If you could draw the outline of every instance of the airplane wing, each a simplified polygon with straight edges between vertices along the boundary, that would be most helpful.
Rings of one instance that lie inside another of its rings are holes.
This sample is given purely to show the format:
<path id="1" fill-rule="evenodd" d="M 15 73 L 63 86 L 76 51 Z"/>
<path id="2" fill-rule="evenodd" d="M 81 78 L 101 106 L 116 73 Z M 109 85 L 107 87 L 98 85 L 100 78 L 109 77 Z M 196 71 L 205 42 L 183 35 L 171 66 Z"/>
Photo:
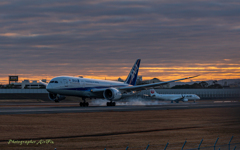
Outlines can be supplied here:
<path id="1" fill-rule="evenodd" d="M 150 95 L 144 94 L 142 95 L 146 97 L 152 97 Z"/>
<path id="2" fill-rule="evenodd" d="M 120 90 L 127 91 L 137 91 L 144 90 L 155 87 L 161 85 L 167 84 L 172 82 L 188 79 L 193 78 L 199 76 L 199 75 L 195 76 L 179 79 L 173 80 L 164 82 L 160 82 L 148 84 L 143 85 L 131 86 L 117 88 Z"/>
<path id="3" fill-rule="evenodd" d="M 157 86 L 166 84 L 177 81 L 188 79 L 193 78 L 198 76 L 200 75 L 196 75 L 196 76 L 189 77 L 180 79 L 173 80 L 164 82 L 150 83 L 152 84 L 139 85 L 133 86 L 121 87 L 117 88 L 118 90 L 123 91 L 128 91 L 126 92 L 135 91 L 139 91 L 149 89 Z M 93 89 L 90 91 L 95 92 L 101 92 L 105 90 L 105 88 L 103 89 Z"/>
<path id="4" fill-rule="evenodd" d="M 46 86 L 48 85 L 48 83 L 42 82 L 40 79 L 39 81 L 40 83 Z"/>
<path id="5" fill-rule="evenodd" d="M 178 100 L 182 100 L 182 98 L 170 98 L 169 100 L 175 101 Z"/>
<path id="6" fill-rule="evenodd" d="M 181 100 L 182 100 L 186 97 L 182 95 L 182 97 L 171 98 L 170 100 L 176 101 Z"/>

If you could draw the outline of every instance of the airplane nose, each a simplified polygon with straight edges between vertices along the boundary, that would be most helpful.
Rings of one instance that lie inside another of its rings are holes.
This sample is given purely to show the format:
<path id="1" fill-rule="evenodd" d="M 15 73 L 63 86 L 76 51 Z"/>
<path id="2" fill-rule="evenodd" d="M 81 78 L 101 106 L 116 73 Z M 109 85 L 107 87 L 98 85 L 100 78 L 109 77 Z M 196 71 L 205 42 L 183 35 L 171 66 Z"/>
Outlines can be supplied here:
<path id="1" fill-rule="evenodd" d="M 46 88 L 46 89 L 49 93 L 50 91 L 52 88 L 52 87 L 49 83 Z"/>
<path id="2" fill-rule="evenodd" d="M 197 97 L 198 101 L 200 98 L 198 95 Z"/>

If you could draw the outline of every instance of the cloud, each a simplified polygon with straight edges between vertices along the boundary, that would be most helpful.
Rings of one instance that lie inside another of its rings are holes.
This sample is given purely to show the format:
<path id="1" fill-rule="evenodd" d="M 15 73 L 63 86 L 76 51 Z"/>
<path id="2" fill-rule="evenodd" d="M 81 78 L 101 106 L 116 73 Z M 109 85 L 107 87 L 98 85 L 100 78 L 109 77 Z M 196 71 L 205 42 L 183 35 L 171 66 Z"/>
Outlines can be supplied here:
<path id="1" fill-rule="evenodd" d="M 170 68 L 180 75 L 185 75 L 194 74 L 196 70 L 185 73 L 173 69 L 182 66 L 186 68 L 199 64 L 199 67 L 208 67 L 209 64 L 214 67 L 222 62 L 225 67 L 231 64 L 239 65 L 239 58 L 240 54 L 239 49 L 240 45 L 239 40 L 240 36 L 238 32 L 240 20 L 240 3 L 236 1 L 229 2 L 225 2 L 217 0 L 211 1 L 195 1 L 185 0 L 180 2 L 175 0 L 171 1 L 158 1 L 152 0 L 148 1 L 134 0 L 124 1 L 102 0 L 89 1 L 85 0 L 81 1 L 74 0 L 66 1 L 45 0 L 37 1 L 26 0 L 20 1 L 0 1 L 0 49 L 1 53 L 0 58 L 0 68 L 4 70 L 7 74 L 12 74 L 16 69 L 19 74 L 38 76 L 43 76 L 47 71 L 49 76 L 54 76 L 62 74 L 74 75 L 105 76 L 115 77 L 127 75 L 135 59 L 142 58 L 142 67 L 159 67 Z M 160 76 L 167 79 L 170 76 L 175 75 L 169 72 L 159 75 L 158 71 L 151 69 L 141 74 L 147 77 Z M 239 78 L 240 74 L 235 72 L 236 68 L 231 71 L 233 76 Z M 224 69 L 219 68 L 218 76 Z"/>
<path id="2" fill-rule="evenodd" d="M 4 34 L 0 34 L 0 36 L 7 37 L 34 37 L 39 35 L 36 34 L 25 34 L 11 33 L 2 33 Z"/>

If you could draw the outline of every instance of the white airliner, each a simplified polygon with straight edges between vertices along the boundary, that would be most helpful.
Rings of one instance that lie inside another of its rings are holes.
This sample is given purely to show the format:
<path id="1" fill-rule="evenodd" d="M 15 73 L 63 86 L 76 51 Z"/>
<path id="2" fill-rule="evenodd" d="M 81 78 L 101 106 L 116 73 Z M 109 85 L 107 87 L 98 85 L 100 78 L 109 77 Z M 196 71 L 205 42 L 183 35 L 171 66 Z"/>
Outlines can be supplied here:
<path id="1" fill-rule="evenodd" d="M 84 100 L 87 98 L 104 98 L 111 102 L 107 102 L 107 106 L 115 106 L 115 101 L 122 99 L 126 97 L 131 96 L 142 90 L 144 90 L 168 83 L 192 78 L 196 77 L 197 76 L 190 77 L 174 80 L 163 82 L 154 83 L 142 85 L 136 85 L 136 82 L 139 68 L 141 59 L 137 59 L 130 72 L 125 82 L 121 82 L 104 80 L 99 80 L 86 78 L 82 78 L 69 76 L 62 76 L 56 77 L 50 80 L 49 84 L 42 82 L 40 79 L 40 82 L 46 86 L 46 90 L 49 92 L 48 96 L 50 100 L 57 102 L 61 100 L 65 99 L 65 96 L 74 96 L 81 97 L 84 102 L 82 103 L 81 101 L 80 106 L 88 106 L 89 104 Z"/>
<path id="2" fill-rule="evenodd" d="M 200 97 L 195 94 L 161 94 L 157 93 L 154 89 L 151 89 L 150 92 L 150 97 L 153 98 L 160 100 L 167 101 L 171 101 L 173 103 L 174 100 L 177 104 L 180 101 L 187 102 L 189 100 L 194 100 L 195 103 L 195 101 L 200 99 Z"/>

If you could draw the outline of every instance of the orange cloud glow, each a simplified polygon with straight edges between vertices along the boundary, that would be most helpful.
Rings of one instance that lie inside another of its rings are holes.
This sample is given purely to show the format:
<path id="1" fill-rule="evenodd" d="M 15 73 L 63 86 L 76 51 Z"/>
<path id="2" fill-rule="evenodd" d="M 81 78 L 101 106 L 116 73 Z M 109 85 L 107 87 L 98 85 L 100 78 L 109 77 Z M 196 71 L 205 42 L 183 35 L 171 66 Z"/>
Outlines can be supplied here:
<path id="1" fill-rule="evenodd" d="M 225 64 L 223 68 L 219 65 L 211 66 L 202 64 L 201 66 L 195 67 L 185 67 L 183 66 L 179 67 L 175 66 L 171 67 L 156 67 L 155 65 L 152 67 L 140 67 L 139 74 L 139 76 L 143 76 L 143 80 L 148 80 L 156 77 L 157 78 L 164 81 L 172 80 L 191 76 L 200 75 L 199 77 L 191 79 L 193 81 L 219 80 L 224 79 L 240 79 L 240 64 L 234 64 L 235 66 L 231 64 L 227 65 Z M 48 81 L 53 78 L 53 77 L 63 75 L 61 74 L 66 74 L 70 76 L 82 76 L 86 78 L 100 79 L 105 80 L 117 80 L 119 77 L 125 80 L 131 68 L 127 67 L 123 67 L 119 70 L 123 70 L 121 74 L 117 73 L 117 70 L 110 68 L 111 72 L 108 71 L 109 68 L 104 68 L 108 70 L 104 70 L 95 69 L 84 70 L 85 74 L 77 75 L 79 74 L 69 73 L 71 74 L 62 72 L 56 74 L 59 74 L 57 75 L 39 75 L 23 74 L 19 75 L 19 81 L 24 81 L 22 80 L 27 79 L 31 81 L 34 80 L 47 79 Z M 0 78 L 0 83 L 3 84 L 7 84 L 8 82 L 8 76 Z M 191 80 L 185 80 L 181 82 L 188 82 Z M 62 66 L 68 65 L 63 63 Z"/>

